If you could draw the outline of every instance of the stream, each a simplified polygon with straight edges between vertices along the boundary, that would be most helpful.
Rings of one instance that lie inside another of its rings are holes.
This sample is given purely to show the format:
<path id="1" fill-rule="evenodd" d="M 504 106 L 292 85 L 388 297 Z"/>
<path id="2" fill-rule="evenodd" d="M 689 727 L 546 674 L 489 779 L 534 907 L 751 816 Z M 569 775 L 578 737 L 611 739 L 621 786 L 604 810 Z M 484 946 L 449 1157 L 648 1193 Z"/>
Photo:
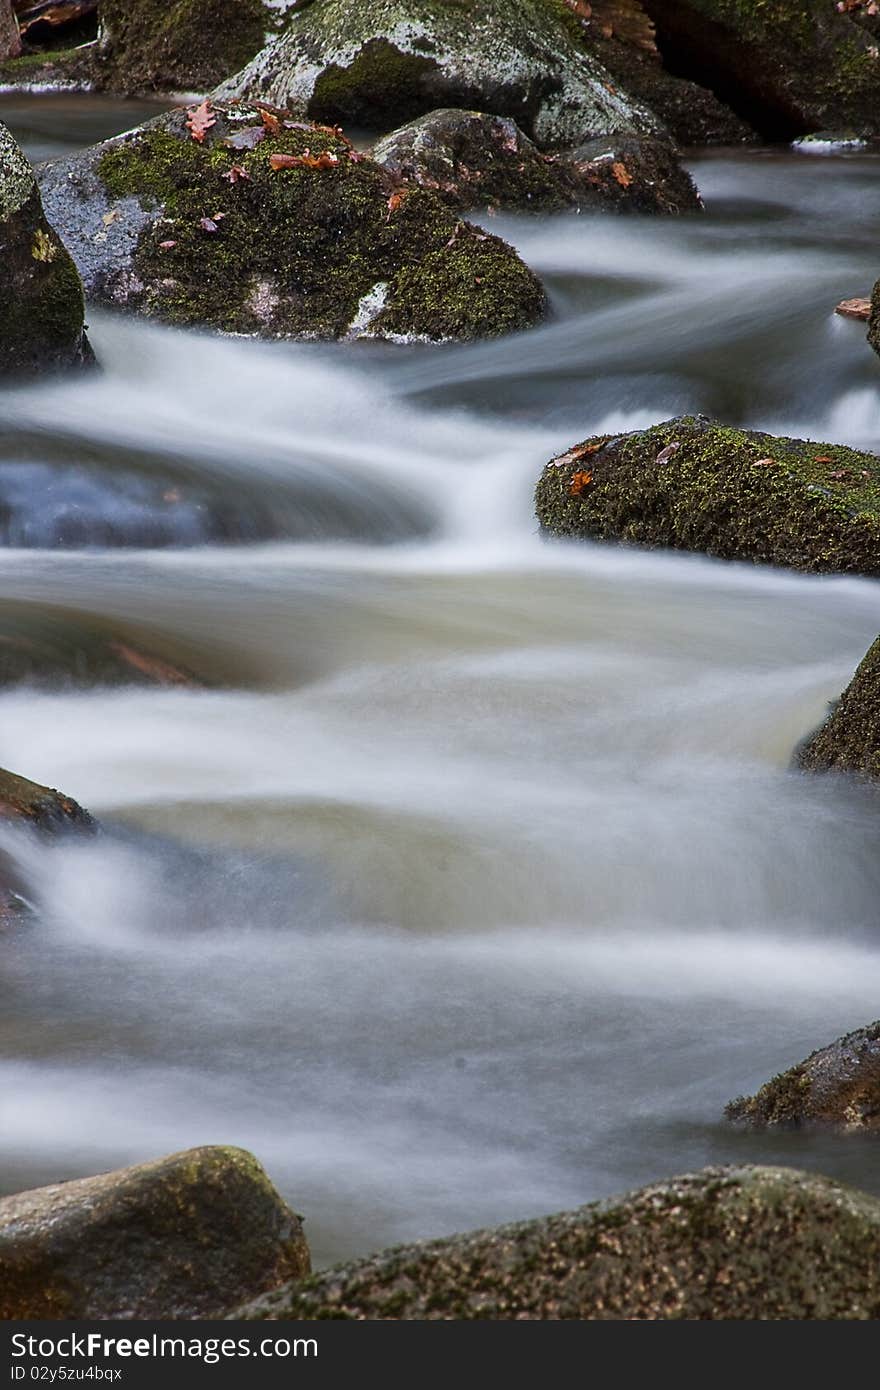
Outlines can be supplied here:
<path id="1" fill-rule="evenodd" d="M 138 644 L 198 674 L 206 688 L 15 686 L 0 693 L 0 764 L 66 791 L 102 820 L 106 832 L 90 844 L 40 844 L 6 829 L 0 838 L 40 916 L 0 942 L 0 1191 L 9 1192 L 137 1162 L 201 1143 L 250 1148 L 299 1213 L 317 1265 L 384 1246 L 566 1208 L 713 1162 L 779 1162 L 817 1170 L 880 1193 L 875 1139 L 737 1132 L 723 1121 L 723 1105 L 879 1011 L 880 822 L 876 794 L 854 784 L 792 773 L 789 760 L 880 631 L 880 590 L 867 580 L 810 577 L 694 557 L 541 540 L 532 493 L 544 461 L 591 433 L 632 430 L 686 411 L 797 436 L 880 450 L 880 392 L 863 325 L 833 315 L 838 300 L 867 292 L 877 275 L 878 158 L 748 149 L 695 156 L 690 165 L 708 207 L 703 218 L 642 220 L 584 216 L 490 219 L 548 284 L 553 316 L 528 334 L 469 346 L 263 344 L 172 330 L 92 311 L 89 332 L 103 371 L 0 392 L 0 611 L 26 631 L 57 620 Z M 136 124 L 150 109 L 97 98 L 2 97 L 0 113 L 35 160 Z"/>

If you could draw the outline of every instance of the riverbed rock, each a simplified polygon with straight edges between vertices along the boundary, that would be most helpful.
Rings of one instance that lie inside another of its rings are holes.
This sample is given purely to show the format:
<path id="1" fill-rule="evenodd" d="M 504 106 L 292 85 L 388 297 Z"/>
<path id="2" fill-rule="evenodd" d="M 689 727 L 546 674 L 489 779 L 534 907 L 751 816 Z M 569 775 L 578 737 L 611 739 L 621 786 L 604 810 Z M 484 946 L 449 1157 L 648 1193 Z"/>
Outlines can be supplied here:
<path id="1" fill-rule="evenodd" d="M 847 1133 L 880 1131 L 880 1021 L 846 1034 L 827 1046 L 815 1051 L 803 1061 L 772 1078 L 752 1096 L 740 1097 L 729 1103 L 724 1112 L 728 1119 L 754 1130 L 815 1128 Z"/>
<path id="2" fill-rule="evenodd" d="M 128 631 L 117 631 L 97 618 L 64 608 L 39 608 L 36 612 L 31 605 L 0 600 L 0 690 L 21 686 L 50 690 L 93 689 L 97 687 L 141 686 L 181 688 L 199 688 L 206 684 L 183 663 L 155 649 L 150 638 Z"/>
<path id="3" fill-rule="evenodd" d="M 796 5 L 787 0 L 641 0 L 656 25 L 658 45 L 670 69 L 708 86 L 767 139 L 791 139 L 811 131 L 849 126 L 862 133 L 878 131 L 880 121 L 880 18 L 867 13 L 867 6 L 839 6 L 831 0 L 807 0 Z"/>
<path id="4" fill-rule="evenodd" d="M 579 24 L 563 0 L 365 0 L 355 7 L 344 0 L 313 0 L 289 19 L 282 33 L 219 90 L 224 96 L 261 97 L 318 121 L 348 123 L 384 132 L 437 108 L 458 107 L 511 117 L 540 148 L 569 145 L 604 134 L 658 134 L 661 122 L 646 107 L 624 93 L 582 43 Z"/>
<path id="5" fill-rule="evenodd" d="M 878 280 L 873 287 L 869 309 L 867 337 L 869 343 L 876 353 L 880 354 L 880 280 Z"/>
<path id="6" fill-rule="evenodd" d="M 84 330 L 84 302 L 82 285 L 73 261 L 45 215 L 32 168 L 6 127 L 0 122 L 0 379 L 31 375 L 83 365 L 93 359 Z"/>
<path id="7" fill-rule="evenodd" d="M 42 832 L 54 835 L 72 831 L 92 831 L 96 827 L 92 817 L 76 801 L 54 789 L 32 782 L 21 776 L 0 768 L 0 821 L 29 825 Z"/>
<path id="8" fill-rule="evenodd" d="M 825 722 L 801 744 L 795 755 L 796 764 L 805 771 L 850 773 L 865 779 L 880 780 L 880 637 L 871 647 L 857 669 L 851 682 L 834 706 Z"/>
<path id="9" fill-rule="evenodd" d="M 93 82 L 100 88 L 125 94 L 156 92 L 205 92 L 242 67 L 260 50 L 284 12 L 284 5 L 272 6 L 261 0 L 177 0 L 169 6 L 168 0 L 100 0 L 100 42 L 91 60 Z"/>
<path id="10" fill-rule="evenodd" d="M 0 1199 L 0 1317 L 7 1319 L 174 1319 L 217 1317 L 234 1302 L 252 1297 L 288 1279 L 304 1277 L 309 1271 L 309 1255 L 299 1217 L 287 1207 L 254 1157 L 241 1149 L 211 1146 L 191 1150 L 129 1168 L 41 1188 Z"/>
<path id="11" fill-rule="evenodd" d="M 455 217 L 430 190 L 398 188 L 385 171 L 354 149 L 341 130 L 298 121 L 286 112 L 246 103 L 216 102 L 200 108 L 180 108 L 106 144 L 42 168 L 41 180 L 46 206 L 65 227 L 91 299 L 173 323 L 269 337 L 345 338 L 365 335 L 390 339 L 473 339 L 525 328 L 542 318 L 546 301 L 541 283 L 505 242 Z"/>
<path id="12" fill-rule="evenodd" d="M 792 439 L 727 427 L 701 417 L 684 417 L 620 436 L 601 435 L 584 440 L 547 464 L 536 486 L 536 512 L 542 528 L 549 535 L 700 552 L 714 557 L 791 567 L 805 572 L 880 575 L 880 457 L 843 446 Z"/>
<path id="13" fill-rule="evenodd" d="M 677 213 L 702 209 L 702 202 L 671 141 L 661 136 L 617 136 L 590 142 L 569 153 L 547 155 L 538 150 L 511 118 L 458 109 L 442 109 L 425 115 L 392 133 L 375 145 L 371 156 L 397 180 L 432 190 L 451 208 L 487 207 L 550 211 L 571 208 L 593 211 Z"/>
<path id="14" fill-rule="evenodd" d="M 744 1166 L 708 1169 L 648 1186 L 627 1196 L 537 1220 L 391 1249 L 375 1256 L 325 1270 L 303 1283 L 291 1283 L 229 1315 L 249 1319 L 626 1319 L 872 1319 L 880 1315 L 880 1200 L 822 1177 L 786 1168 Z"/>

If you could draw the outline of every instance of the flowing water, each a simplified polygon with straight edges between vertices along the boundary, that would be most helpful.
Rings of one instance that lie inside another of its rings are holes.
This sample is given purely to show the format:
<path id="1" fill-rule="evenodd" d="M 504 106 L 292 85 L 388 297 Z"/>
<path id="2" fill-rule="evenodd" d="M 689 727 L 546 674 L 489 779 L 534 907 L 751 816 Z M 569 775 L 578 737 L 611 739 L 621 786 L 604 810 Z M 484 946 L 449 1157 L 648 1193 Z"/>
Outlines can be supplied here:
<path id="1" fill-rule="evenodd" d="M 554 316 L 530 334 L 469 348 L 267 345 L 181 333 L 92 313 L 90 332 L 104 372 L 0 395 L 3 613 L 25 630 L 51 621 L 137 643 L 200 674 L 208 688 L 8 688 L 0 697 L 0 763 L 76 795 L 106 826 L 94 843 L 46 847 L 6 831 L 3 843 L 40 915 L 0 949 L 0 1183 L 7 1192 L 209 1142 L 250 1147 L 299 1211 L 318 1263 L 385 1245 L 559 1209 L 711 1162 L 768 1160 L 815 1168 L 880 1192 L 875 1142 L 734 1132 L 722 1120 L 723 1103 L 879 1011 L 880 810 L 873 792 L 789 771 L 790 758 L 880 630 L 878 587 L 852 578 L 815 579 L 690 557 L 542 541 L 532 514 L 532 488 L 545 459 L 589 433 L 638 427 L 687 409 L 796 435 L 880 448 L 877 366 L 860 325 L 833 317 L 832 306 L 874 282 L 880 191 L 877 161 L 750 151 L 694 161 L 708 214 L 691 220 L 495 219 L 549 284 Z"/>

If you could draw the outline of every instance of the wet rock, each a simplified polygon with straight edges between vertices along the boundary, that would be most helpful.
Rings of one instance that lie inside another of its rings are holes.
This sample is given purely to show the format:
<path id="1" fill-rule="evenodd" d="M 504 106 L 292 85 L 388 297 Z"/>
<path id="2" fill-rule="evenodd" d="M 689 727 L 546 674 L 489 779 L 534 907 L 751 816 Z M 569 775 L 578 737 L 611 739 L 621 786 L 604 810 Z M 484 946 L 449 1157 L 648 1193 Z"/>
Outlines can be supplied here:
<path id="1" fill-rule="evenodd" d="M 550 535 L 694 551 L 721 558 L 787 566 L 806 572 L 880 574 L 880 457 L 837 445 L 798 440 L 725 427 L 701 417 L 684 417 L 618 437 L 596 436 L 573 447 L 546 465 L 536 488 L 536 511 L 543 530 Z"/>
<path id="2" fill-rule="evenodd" d="M 795 756 L 796 764 L 806 771 L 852 773 L 864 778 L 875 780 L 880 778 L 880 637 L 869 650 L 857 669 L 853 679 L 836 704 L 825 723 L 802 743 Z"/>
<path id="3" fill-rule="evenodd" d="M 96 824 L 90 815 L 76 801 L 54 789 L 36 783 L 4 769 L 0 769 L 0 822 L 28 825 L 44 833 L 55 835 L 72 831 L 94 831 Z"/>
<path id="4" fill-rule="evenodd" d="M 546 303 L 540 282 L 506 243 L 457 219 L 430 190 L 398 188 L 386 172 L 353 149 L 341 130 L 300 122 L 283 111 L 241 103 L 214 102 L 201 140 L 193 138 L 188 112 L 182 108 L 76 157 L 43 167 L 41 181 L 47 208 L 65 225 L 90 298 L 172 323 L 268 337 L 472 339 L 524 328 L 541 318 Z"/>
<path id="5" fill-rule="evenodd" d="M 880 1131 L 880 1021 L 858 1029 L 815 1051 L 804 1061 L 772 1078 L 754 1096 L 737 1098 L 724 1111 L 728 1119 L 754 1129 L 815 1127 L 846 1132 Z"/>
<path id="6" fill-rule="evenodd" d="M 790 139 L 814 131 L 851 126 L 861 133 L 877 130 L 880 123 L 880 20 L 860 10 L 841 10 L 830 0 L 810 0 L 794 5 L 787 0 L 642 0 L 656 27 L 658 45 L 670 70 L 709 87 L 767 139 Z"/>
<path id="7" fill-rule="evenodd" d="M 700 210 L 702 203 L 672 144 L 664 138 L 628 136 L 593 141 L 570 154 L 547 155 L 538 150 L 511 118 L 457 109 L 436 110 L 395 131 L 375 146 L 372 157 L 396 179 L 434 191 L 449 206 L 461 209 L 486 206 L 545 211 L 573 207 L 597 211 L 678 212 Z"/>
<path id="8" fill-rule="evenodd" d="M 880 1200 L 822 1177 L 782 1167 L 711 1168 L 646 1187 L 625 1197 L 541 1219 L 388 1250 L 373 1257 L 329 1269 L 300 1284 L 291 1283 L 229 1315 L 251 1319 L 594 1319 L 872 1319 L 880 1315 Z"/>
<path id="9" fill-rule="evenodd" d="M 256 1160 L 242 1149 L 205 1147 L 106 1174 L 51 1186 L 0 1199 L 0 1317 L 7 1319 L 171 1319 L 217 1317 L 225 1308 L 309 1271 L 309 1257 L 299 1218 L 285 1205 Z"/>
<path id="10" fill-rule="evenodd" d="M 457 107 L 510 117 L 542 148 L 566 145 L 607 133 L 651 134 L 659 132 L 660 122 L 647 108 L 621 91 L 604 68 L 584 47 L 577 19 L 560 0 L 368 0 L 356 7 L 339 0 L 315 0 L 291 16 L 282 34 L 219 90 L 226 96 L 262 97 L 318 121 L 350 123 L 383 132 L 437 108 Z"/>
<path id="11" fill-rule="evenodd" d="M 874 285 L 871 297 L 869 312 L 867 337 L 869 343 L 876 353 L 880 354 L 880 279 Z"/>
<path id="12" fill-rule="evenodd" d="M 100 43 L 91 61 L 91 75 L 96 86 L 125 94 L 159 91 L 174 92 L 206 91 L 239 69 L 261 49 L 267 37 L 282 17 L 284 6 L 270 5 L 261 0 L 179 0 L 170 6 L 167 0 L 100 0 Z"/>
<path id="13" fill-rule="evenodd" d="M 871 309 L 871 301 L 865 298 L 855 297 L 840 302 L 835 308 L 835 313 L 842 316 L 864 321 L 869 320 Z"/>
<path id="14" fill-rule="evenodd" d="M 5 126 L 0 123 L 0 379 L 80 366 L 93 359 L 84 331 L 84 304 L 82 284 L 73 261 L 45 216 L 33 170 Z"/>
<path id="15" fill-rule="evenodd" d="M 102 631 L 99 619 L 91 621 L 68 610 L 32 611 L 29 605 L 2 603 L 0 607 L 0 689 L 24 685 L 40 689 L 92 689 L 103 686 L 200 687 L 205 684 L 184 665 L 159 654 L 147 643 L 131 635 Z"/>

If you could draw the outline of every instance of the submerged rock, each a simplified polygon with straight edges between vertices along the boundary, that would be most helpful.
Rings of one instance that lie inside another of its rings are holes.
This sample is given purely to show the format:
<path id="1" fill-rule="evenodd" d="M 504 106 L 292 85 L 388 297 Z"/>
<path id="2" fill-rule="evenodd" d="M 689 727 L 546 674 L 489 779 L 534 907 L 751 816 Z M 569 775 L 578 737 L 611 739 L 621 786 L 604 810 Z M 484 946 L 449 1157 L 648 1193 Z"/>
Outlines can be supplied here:
<path id="1" fill-rule="evenodd" d="M 880 21 L 862 9 L 836 5 L 832 0 L 809 0 L 796 4 L 782 0 L 643 0 L 644 7 L 656 24 L 658 45 L 669 67 L 708 86 L 768 139 L 789 139 L 813 131 L 851 127 L 862 133 L 880 129 Z"/>
<path id="2" fill-rule="evenodd" d="M 595 436 L 549 462 L 536 485 L 536 511 L 542 529 L 551 535 L 693 551 L 720 558 L 786 566 L 809 572 L 880 574 L 880 457 L 838 445 L 810 442 L 726 427 L 700 417 L 685 417 L 621 436 Z"/>
<path id="3" fill-rule="evenodd" d="M 303 1283 L 291 1283 L 229 1315 L 249 1319 L 761 1319 L 871 1319 L 880 1315 L 880 1200 L 821 1177 L 782 1167 L 711 1168 L 646 1187 L 625 1197 L 538 1220 L 397 1248 L 322 1272 Z"/>
<path id="4" fill-rule="evenodd" d="M 472 339 L 525 328 L 541 318 L 546 304 L 541 283 L 505 242 L 457 219 L 431 191 L 398 188 L 385 171 L 354 150 L 341 130 L 296 121 L 285 112 L 246 103 L 218 103 L 202 108 L 203 120 L 181 108 L 74 158 L 43 167 L 41 178 L 46 205 L 67 228 L 90 298 L 170 322 L 267 337 Z"/>
<path id="5" fill-rule="evenodd" d="M 772 1078 L 753 1096 L 739 1098 L 729 1103 L 725 1111 L 727 1118 L 755 1129 L 816 1127 L 848 1132 L 880 1131 L 880 1021 L 854 1031 L 815 1051 L 804 1061 Z"/>
<path id="6" fill-rule="evenodd" d="M 880 637 L 871 647 L 857 669 L 851 682 L 822 726 L 802 743 L 795 756 L 796 764 L 806 771 L 852 773 L 871 780 L 880 779 Z"/>
<path id="7" fill-rule="evenodd" d="M 91 59 L 91 77 L 97 86 L 126 94 L 153 91 L 186 92 L 207 90 L 239 69 L 262 48 L 267 35 L 278 23 L 286 5 L 273 5 L 260 0 L 177 0 L 170 6 L 167 0 L 100 0 L 100 44 Z"/>
<path id="8" fill-rule="evenodd" d="M 7 1319 L 163 1319 L 208 1318 L 285 1280 L 309 1273 L 309 1254 L 298 1217 L 286 1206 L 253 1156 L 236 1148 L 203 1147 L 126 1169 L 0 1198 L 0 1317 Z"/>
<path id="9" fill-rule="evenodd" d="M 606 133 L 658 133 L 661 124 L 648 109 L 621 91 L 601 64 L 585 50 L 577 20 L 562 0 L 365 0 L 356 7 L 342 0 L 313 0 L 289 19 L 283 33 L 219 90 L 225 96 L 262 97 L 318 121 L 343 122 L 384 131 L 440 107 L 458 107 L 511 117 L 541 148 L 571 144 Z"/>
<path id="10" fill-rule="evenodd" d="M 135 636 L 103 630 L 100 620 L 91 620 L 73 611 L 61 609 L 33 611 L 30 605 L 17 605 L 4 602 L 0 604 L 0 689 L 23 685 L 43 689 L 91 689 L 102 686 L 122 686 L 199 687 L 205 684 L 185 666 L 153 650 L 151 645 Z"/>
<path id="11" fill-rule="evenodd" d="M 371 156 L 395 178 L 434 191 L 449 206 L 461 209 L 490 206 L 548 211 L 571 207 L 594 211 L 675 213 L 700 210 L 703 204 L 672 143 L 661 137 L 620 136 L 593 141 L 568 154 L 544 155 L 510 118 L 457 109 L 444 109 L 430 113 L 390 134 L 376 145 Z"/>
<path id="12" fill-rule="evenodd" d="M 5 126 L 0 122 L 0 379 L 79 366 L 93 359 L 84 331 L 84 304 L 82 284 L 73 261 L 45 215 L 32 168 Z"/>

